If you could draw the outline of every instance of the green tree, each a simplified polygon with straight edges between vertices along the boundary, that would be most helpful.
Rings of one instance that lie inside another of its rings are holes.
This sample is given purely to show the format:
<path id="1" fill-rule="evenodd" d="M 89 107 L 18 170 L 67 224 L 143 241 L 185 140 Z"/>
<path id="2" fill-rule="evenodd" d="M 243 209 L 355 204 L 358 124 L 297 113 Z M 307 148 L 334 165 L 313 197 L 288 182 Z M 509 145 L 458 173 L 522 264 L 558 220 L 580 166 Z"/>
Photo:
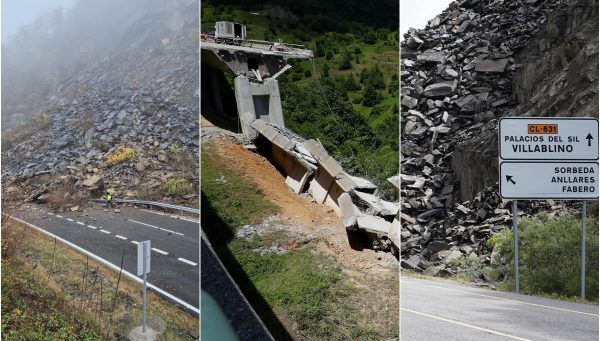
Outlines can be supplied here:
<path id="1" fill-rule="evenodd" d="M 378 92 L 372 85 L 369 84 L 365 86 L 363 98 L 362 103 L 365 106 L 371 107 L 381 102 L 382 98 L 382 97 Z"/>
<path id="2" fill-rule="evenodd" d="M 326 62 L 323 66 L 323 70 L 322 77 L 329 77 L 329 66 Z"/>
<path id="3" fill-rule="evenodd" d="M 352 58 L 351 54 L 347 51 L 345 51 L 342 57 L 342 59 L 339 65 L 339 70 L 348 70 L 352 68 Z"/>
<path id="4" fill-rule="evenodd" d="M 327 51 L 325 56 L 327 60 L 331 60 L 333 58 L 333 54 L 331 50 L 329 50 Z"/>

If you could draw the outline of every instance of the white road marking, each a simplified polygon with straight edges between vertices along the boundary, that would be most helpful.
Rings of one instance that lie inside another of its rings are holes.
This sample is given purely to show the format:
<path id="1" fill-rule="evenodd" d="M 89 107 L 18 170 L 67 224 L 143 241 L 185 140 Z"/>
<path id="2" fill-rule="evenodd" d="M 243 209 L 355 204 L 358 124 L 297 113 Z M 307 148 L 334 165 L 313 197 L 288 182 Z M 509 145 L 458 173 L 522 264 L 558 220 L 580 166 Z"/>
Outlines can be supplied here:
<path id="1" fill-rule="evenodd" d="M 140 284 L 142 283 L 142 279 L 127 271 L 122 269 L 97 255 L 94 254 L 70 242 L 45 230 L 37 226 L 15 217 L 11 216 L 9 217 L 28 226 L 50 237 L 54 238 L 80 252 L 89 256 L 116 271 L 120 271 L 126 276 Z M 148 288 L 150 288 L 178 303 L 199 315 L 200 311 L 197 306 L 190 304 L 158 287 L 150 283 L 147 283 Z"/>
<path id="2" fill-rule="evenodd" d="M 80 225 L 81 225 L 85 226 L 86 224 L 82 222 L 77 221 L 76 223 Z"/>
<path id="3" fill-rule="evenodd" d="M 184 258 L 178 258 L 179 261 L 189 264 L 193 266 L 196 266 L 197 264 L 197 263 L 190 261 Z"/>
<path id="4" fill-rule="evenodd" d="M 97 229 L 97 227 L 92 225 L 88 225 L 86 226 L 93 229 Z"/>
<path id="5" fill-rule="evenodd" d="M 402 311 L 404 311 L 436 319 L 443 321 L 460 325 L 466 327 L 478 330 L 484 332 L 493 334 L 517 340 L 526 341 L 532 341 L 532 340 L 515 336 L 497 331 L 461 322 L 454 320 L 448 319 L 441 317 L 420 312 L 405 308 L 401 308 Z"/>
<path id="6" fill-rule="evenodd" d="M 133 243 L 137 245 L 138 244 L 140 243 L 136 241 L 130 241 Z"/>
<path id="7" fill-rule="evenodd" d="M 159 215 L 171 217 L 171 218 L 183 220 L 195 223 L 200 223 L 198 222 L 200 221 L 189 218 L 181 216 L 174 215 L 168 214 L 163 213 L 150 210 L 144 210 L 142 211 Z"/>
<path id="8" fill-rule="evenodd" d="M 74 222 L 74 220 L 70 218 L 67 218 L 68 221 L 73 222 Z"/>
<path id="9" fill-rule="evenodd" d="M 53 213 L 49 212 L 47 212 L 47 214 L 51 215 L 55 215 Z"/>
<path id="10" fill-rule="evenodd" d="M 562 308 L 555 307 L 527 302 L 488 295 L 482 294 L 466 291 L 455 289 L 447 288 L 445 287 L 413 282 L 407 281 L 402 280 L 401 283 L 407 284 L 411 284 L 421 286 L 426 286 L 440 289 L 450 291 L 463 293 L 472 295 L 500 300 L 528 305 L 544 308 L 551 309 L 568 312 L 581 314 L 593 316 L 600 316 L 597 314 L 584 312 Z"/>
<path id="11" fill-rule="evenodd" d="M 123 240 L 127 240 L 127 238 L 123 236 L 117 234 L 117 235 L 114 236 L 116 237 Z"/>
<path id="12" fill-rule="evenodd" d="M 152 250 L 156 252 L 164 255 L 168 255 L 168 253 L 162 250 L 155 248 L 151 248 Z"/>
<path id="13" fill-rule="evenodd" d="M 129 221 L 139 224 L 147 226 L 154 228 L 172 233 L 183 236 L 184 234 L 170 230 L 166 229 L 156 226 L 141 222 L 135 220 L 127 219 Z"/>
<path id="14" fill-rule="evenodd" d="M 63 218 L 63 216 L 61 215 L 56 214 L 56 217 Z"/>
<path id="15" fill-rule="evenodd" d="M 111 234 L 111 232 L 106 230 L 102 230 L 101 228 L 100 232 L 107 234 Z"/>

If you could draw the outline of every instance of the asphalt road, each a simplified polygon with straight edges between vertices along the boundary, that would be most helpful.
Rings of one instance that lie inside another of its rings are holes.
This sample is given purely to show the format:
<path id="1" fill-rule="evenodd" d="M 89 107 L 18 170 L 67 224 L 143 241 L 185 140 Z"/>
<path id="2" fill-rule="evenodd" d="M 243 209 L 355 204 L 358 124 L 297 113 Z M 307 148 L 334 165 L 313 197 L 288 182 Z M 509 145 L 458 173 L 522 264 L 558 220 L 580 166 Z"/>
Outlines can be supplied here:
<path id="1" fill-rule="evenodd" d="M 511 293 L 481 289 L 446 281 L 435 281 L 405 277 L 401 279 L 401 340 L 459 340 L 463 341 L 478 340 L 598 340 L 599 330 L 599 310 L 597 305 L 580 304 Z"/>
<path id="2" fill-rule="evenodd" d="M 13 215 L 64 239 L 120 267 L 123 253 L 123 269 L 133 274 L 137 274 L 137 243 L 150 239 L 152 248 L 151 259 L 151 271 L 147 276 L 147 281 L 162 290 L 180 299 L 194 307 L 199 307 L 199 223 L 193 220 L 137 208 L 119 207 L 121 212 L 115 213 L 113 208 L 106 213 L 99 203 L 90 208 L 86 208 L 83 212 L 72 212 L 56 213 L 47 207 L 36 205 L 24 206 Z"/>

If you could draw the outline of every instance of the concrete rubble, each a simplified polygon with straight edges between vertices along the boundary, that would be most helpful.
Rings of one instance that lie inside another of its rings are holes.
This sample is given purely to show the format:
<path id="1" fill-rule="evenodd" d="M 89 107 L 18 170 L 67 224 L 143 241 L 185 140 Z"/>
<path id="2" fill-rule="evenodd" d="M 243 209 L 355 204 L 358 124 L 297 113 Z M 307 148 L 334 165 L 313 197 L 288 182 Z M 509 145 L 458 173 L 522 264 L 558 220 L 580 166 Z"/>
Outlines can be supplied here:
<path id="1" fill-rule="evenodd" d="M 510 206 L 498 196 L 497 171 L 497 119 L 503 116 L 531 116 L 531 97 L 537 101 L 536 108 L 544 108 L 542 97 L 532 95 L 536 86 L 551 79 L 569 79 L 562 74 L 570 72 L 568 66 L 556 67 L 550 75 L 538 70 L 545 70 L 550 62 L 541 65 L 535 61 L 543 57 L 527 54 L 547 49 L 546 43 L 555 48 L 553 60 L 567 60 L 564 55 L 579 55 L 581 59 L 570 57 L 566 63 L 578 63 L 577 70 L 596 67 L 590 73 L 597 74 L 597 22 L 598 2 L 578 0 L 526 1 L 497 1 L 463 0 L 452 4 L 421 30 L 409 29 L 401 43 L 401 155 L 400 186 L 401 210 L 397 217 L 401 221 L 400 236 L 401 267 L 441 277 L 452 273 L 452 260 L 472 253 L 485 262 L 489 262 L 492 251 L 484 243 L 491 235 L 509 226 L 511 221 Z M 529 215 L 542 210 L 554 211 L 569 209 L 572 204 L 558 204 L 552 201 L 519 202 L 519 208 Z M 598 96 L 597 79 L 588 82 L 583 74 L 571 78 L 571 87 L 587 83 L 585 92 Z M 551 110 L 562 110 L 563 116 L 578 116 L 573 104 L 567 109 L 552 103 Z M 586 20 L 595 20 L 595 26 L 590 23 L 592 38 L 582 38 L 579 27 L 585 27 Z M 578 40 L 578 52 L 569 52 L 560 39 Z M 523 71 L 522 58 L 535 67 Z M 555 33 L 565 29 L 564 38 Z M 553 85 L 542 84 L 546 90 Z M 584 14 L 586 6 L 591 14 Z M 547 101 L 555 103 L 554 96 Z M 568 94 L 567 99 L 578 94 Z"/>
<path id="2" fill-rule="evenodd" d="M 255 118 L 250 112 L 241 115 L 248 125 L 253 128 L 259 137 L 256 142 L 262 140 L 270 145 L 270 155 L 273 160 L 286 174 L 286 183 L 296 194 L 308 193 L 316 203 L 329 205 L 337 215 L 341 217 L 345 227 L 350 230 L 360 229 L 375 235 L 374 245 L 377 249 L 390 250 L 396 254 L 399 248 L 399 232 L 395 231 L 399 228 L 399 204 L 383 200 L 375 195 L 378 187 L 366 179 L 350 175 L 344 171 L 342 167 L 325 149 L 316 139 L 306 140 L 290 131 L 277 125 Z M 400 178 L 394 177 L 389 181 L 397 187 Z"/>

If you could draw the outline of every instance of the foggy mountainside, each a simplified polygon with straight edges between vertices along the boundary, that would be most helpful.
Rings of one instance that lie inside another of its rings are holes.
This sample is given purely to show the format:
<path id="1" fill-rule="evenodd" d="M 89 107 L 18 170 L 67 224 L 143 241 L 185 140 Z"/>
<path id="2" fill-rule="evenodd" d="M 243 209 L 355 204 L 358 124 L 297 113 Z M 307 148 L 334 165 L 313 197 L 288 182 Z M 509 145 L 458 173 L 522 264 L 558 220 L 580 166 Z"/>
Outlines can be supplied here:
<path id="1" fill-rule="evenodd" d="M 160 0 L 102 1 L 80 0 L 67 12 L 55 11 L 46 13 L 2 44 L 2 113 L 3 135 L 2 140 L 3 182 L 16 185 L 9 187 L 12 192 L 33 199 L 60 189 L 76 197 L 84 197 L 107 188 L 115 189 L 117 195 L 141 197 L 174 197 L 197 198 L 196 192 L 198 140 L 198 2 L 191 0 Z"/>

